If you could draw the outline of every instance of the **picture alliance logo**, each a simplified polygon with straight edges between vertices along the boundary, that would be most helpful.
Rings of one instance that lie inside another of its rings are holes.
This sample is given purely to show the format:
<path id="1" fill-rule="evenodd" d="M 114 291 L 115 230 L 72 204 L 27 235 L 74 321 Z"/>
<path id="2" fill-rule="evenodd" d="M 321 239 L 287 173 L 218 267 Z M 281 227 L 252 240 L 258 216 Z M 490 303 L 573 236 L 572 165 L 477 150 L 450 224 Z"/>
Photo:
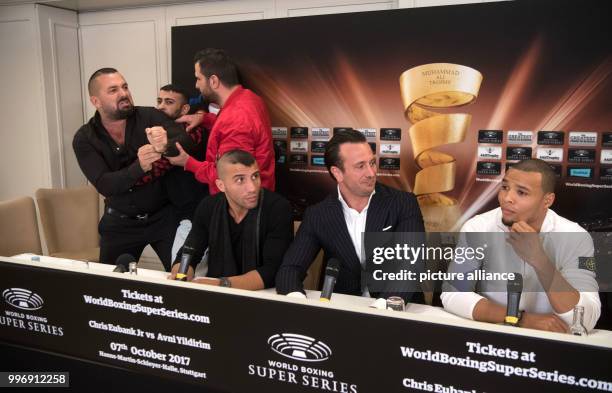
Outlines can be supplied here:
<path id="1" fill-rule="evenodd" d="M 310 362 L 320 362 L 326 360 L 331 356 L 332 352 L 331 348 L 323 342 L 307 336 L 289 333 L 283 333 L 269 336 L 268 343 L 273 351 L 285 357 L 295 360 Z"/>
<path id="2" fill-rule="evenodd" d="M 27 289 L 19 288 L 10 288 L 3 291 L 2 295 L 6 303 L 14 307 L 18 308 L 22 310 L 33 311 L 41 309 L 43 307 L 44 303 L 43 299 L 37 294 Z"/>

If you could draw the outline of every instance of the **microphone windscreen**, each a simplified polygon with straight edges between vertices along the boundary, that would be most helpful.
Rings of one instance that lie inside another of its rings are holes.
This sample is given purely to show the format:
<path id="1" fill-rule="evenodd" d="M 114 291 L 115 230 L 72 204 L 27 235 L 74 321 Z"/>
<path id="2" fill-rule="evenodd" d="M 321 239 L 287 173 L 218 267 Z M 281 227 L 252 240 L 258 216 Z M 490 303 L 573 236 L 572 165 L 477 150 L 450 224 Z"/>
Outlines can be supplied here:
<path id="1" fill-rule="evenodd" d="M 327 262 L 326 271 L 326 275 L 331 276 L 335 278 L 337 278 L 339 274 L 340 263 L 338 259 L 334 258 L 332 258 Z"/>
<path id="2" fill-rule="evenodd" d="M 130 263 L 132 262 L 136 262 L 136 259 L 131 255 L 126 253 L 119 256 L 116 261 L 116 265 L 120 265 L 125 267 L 126 269 L 127 270 Z"/>
<path id="3" fill-rule="evenodd" d="M 523 288 L 523 282 L 522 275 L 519 273 L 513 273 L 514 275 L 514 280 L 508 280 L 507 285 L 507 292 L 510 293 L 518 293 L 522 292 Z"/>

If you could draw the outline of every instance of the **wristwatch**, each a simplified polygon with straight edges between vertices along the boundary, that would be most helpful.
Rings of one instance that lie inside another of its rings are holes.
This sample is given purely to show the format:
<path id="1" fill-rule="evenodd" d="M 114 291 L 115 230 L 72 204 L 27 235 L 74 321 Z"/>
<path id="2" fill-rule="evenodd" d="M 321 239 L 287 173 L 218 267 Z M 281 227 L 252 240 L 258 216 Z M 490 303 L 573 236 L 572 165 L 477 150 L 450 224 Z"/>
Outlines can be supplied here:
<path id="1" fill-rule="evenodd" d="M 230 280 L 226 277 L 221 277 L 219 278 L 220 282 L 220 286 L 223 287 L 230 287 L 232 286 Z"/>

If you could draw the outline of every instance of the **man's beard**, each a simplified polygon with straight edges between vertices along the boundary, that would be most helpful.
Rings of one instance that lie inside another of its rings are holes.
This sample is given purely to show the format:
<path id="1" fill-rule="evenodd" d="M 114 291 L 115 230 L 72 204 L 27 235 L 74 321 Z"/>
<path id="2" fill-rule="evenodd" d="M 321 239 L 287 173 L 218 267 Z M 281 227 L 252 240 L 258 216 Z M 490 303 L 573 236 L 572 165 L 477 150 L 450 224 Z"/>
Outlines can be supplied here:
<path id="1" fill-rule="evenodd" d="M 117 108 L 112 114 L 113 119 L 116 120 L 121 120 L 126 119 L 132 115 L 134 111 L 134 107 L 130 102 L 129 106 L 122 109 Z"/>
<path id="2" fill-rule="evenodd" d="M 182 116 L 181 111 L 180 109 L 174 112 L 169 114 L 165 112 L 164 112 L 170 119 L 175 120 Z"/>
<path id="3" fill-rule="evenodd" d="M 502 222 L 505 226 L 509 227 L 513 227 L 512 226 L 515 222 L 516 221 L 509 220 L 505 220 L 502 216 Z"/>
<path id="4" fill-rule="evenodd" d="M 205 104 L 207 109 L 210 103 L 213 103 L 218 105 L 220 104 L 219 95 L 208 85 L 206 91 L 204 91 L 206 92 L 200 91 L 202 99 L 203 99 L 203 104 Z"/>

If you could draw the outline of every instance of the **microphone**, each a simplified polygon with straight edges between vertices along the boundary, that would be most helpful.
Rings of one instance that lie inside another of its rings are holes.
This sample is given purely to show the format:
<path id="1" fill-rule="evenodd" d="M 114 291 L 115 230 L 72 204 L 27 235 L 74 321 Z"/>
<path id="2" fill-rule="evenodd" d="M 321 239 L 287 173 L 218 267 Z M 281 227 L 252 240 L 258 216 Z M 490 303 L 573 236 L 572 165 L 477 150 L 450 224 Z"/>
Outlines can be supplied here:
<path id="1" fill-rule="evenodd" d="M 506 316 L 504 321 L 504 325 L 517 326 L 520 320 L 520 315 L 519 306 L 521 295 L 523 288 L 523 281 L 521 273 L 514 273 L 514 280 L 508 280 L 507 287 L 507 307 Z"/>
<path id="2" fill-rule="evenodd" d="M 326 270 L 326 274 L 324 280 L 323 287 L 320 296 L 320 301 L 329 302 L 336 282 L 336 280 L 339 274 L 339 270 L 340 264 L 339 260 L 335 258 L 331 258 L 327 263 Z"/>
<path id="3" fill-rule="evenodd" d="M 116 261 L 116 266 L 113 272 L 124 273 L 128 271 L 128 267 L 131 262 L 136 262 L 135 258 L 131 255 L 126 253 L 119 256 Z"/>
<path id="4" fill-rule="evenodd" d="M 181 258 L 180 262 L 179 269 L 176 275 L 176 280 L 183 281 L 187 281 L 187 273 L 189 268 L 193 253 L 196 252 L 194 248 L 185 244 L 184 244 L 182 248 Z"/>

